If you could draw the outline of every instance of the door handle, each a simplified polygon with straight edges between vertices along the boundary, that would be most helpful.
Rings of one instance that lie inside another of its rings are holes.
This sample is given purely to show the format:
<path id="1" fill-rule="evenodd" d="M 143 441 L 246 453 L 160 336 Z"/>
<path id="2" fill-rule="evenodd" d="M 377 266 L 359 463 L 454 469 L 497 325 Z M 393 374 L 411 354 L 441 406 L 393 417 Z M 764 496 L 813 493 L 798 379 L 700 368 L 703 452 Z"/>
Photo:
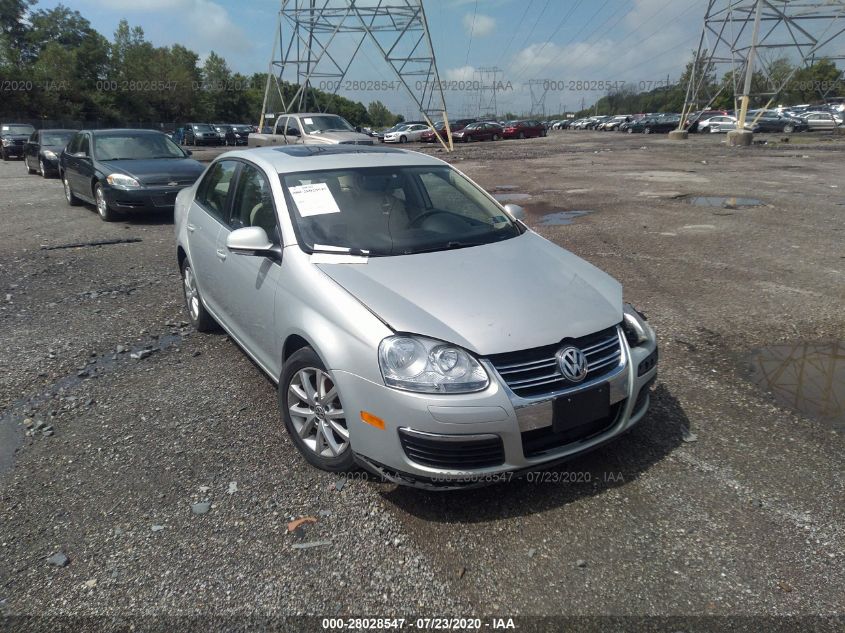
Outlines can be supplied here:
<path id="1" fill-rule="evenodd" d="M 196 228 L 192 223 L 191 225 L 190 223 L 186 225 L 186 229 L 190 232 L 193 233 L 196 229 Z"/>
<path id="2" fill-rule="evenodd" d="M 226 251 L 221 249 L 217 249 L 216 252 L 218 258 L 222 261 L 226 260 L 227 255 Z"/>

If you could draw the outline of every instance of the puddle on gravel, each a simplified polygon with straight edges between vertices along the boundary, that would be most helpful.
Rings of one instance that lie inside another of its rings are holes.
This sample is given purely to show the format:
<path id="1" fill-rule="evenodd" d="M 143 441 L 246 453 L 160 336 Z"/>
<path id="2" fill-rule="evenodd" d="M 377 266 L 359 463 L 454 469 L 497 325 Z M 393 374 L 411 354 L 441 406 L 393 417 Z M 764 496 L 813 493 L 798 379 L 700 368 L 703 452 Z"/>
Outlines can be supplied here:
<path id="1" fill-rule="evenodd" d="M 530 199 L 532 197 L 530 194 L 520 193 L 494 193 L 493 196 L 498 202 L 503 203 L 523 201 Z"/>
<path id="2" fill-rule="evenodd" d="M 506 185 L 496 185 L 492 188 L 496 191 L 512 191 L 518 189 L 518 186 L 514 185 L 504 184 Z"/>
<path id="3" fill-rule="evenodd" d="M 691 204 L 695 206 L 709 207 L 731 209 L 736 209 L 763 206 L 766 204 L 761 200 L 753 198 L 717 196 L 687 196 L 683 198 Z"/>
<path id="4" fill-rule="evenodd" d="M 541 220 L 537 222 L 537 226 L 556 226 L 572 224 L 575 219 L 576 219 L 594 212 L 590 210 L 572 210 L 568 211 L 558 211 L 544 214 Z"/>
<path id="5" fill-rule="evenodd" d="M 153 353 L 163 351 L 181 343 L 187 335 L 187 332 L 180 334 L 167 334 L 151 339 L 146 342 L 128 346 L 124 352 L 116 353 L 114 349 L 89 359 L 84 369 L 79 369 L 47 386 L 40 392 L 12 403 L 0 416 L 0 475 L 13 467 L 15 451 L 23 445 L 24 433 L 23 420 L 28 417 L 35 419 L 42 418 L 50 426 L 51 415 L 41 415 L 37 412 L 38 408 L 58 396 L 63 396 L 77 387 L 84 381 L 108 373 L 121 365 L 126 365 L 136 361 L 131 355 L 146 351 L 145 358 Z"/>
<path id="6" fill-rule="evenodd" d="M 838 431 L 845 431 L 845 344 L 844 340 L 828 343 L 814 343 L 804 342 L 771 346 L 755 351 L 750 358 L 750 362 L 753 381 L 773 395 L 778 402 L 792 409 L 828 424 Z"/>

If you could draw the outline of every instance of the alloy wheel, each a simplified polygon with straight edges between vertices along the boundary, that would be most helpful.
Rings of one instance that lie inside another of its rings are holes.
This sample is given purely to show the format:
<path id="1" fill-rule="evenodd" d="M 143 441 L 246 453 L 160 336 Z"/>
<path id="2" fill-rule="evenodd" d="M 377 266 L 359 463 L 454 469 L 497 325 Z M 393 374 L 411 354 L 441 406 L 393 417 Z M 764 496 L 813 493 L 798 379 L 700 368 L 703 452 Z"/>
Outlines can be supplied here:
<path id="1" fill-rule="evenodd" d="M 63 186 L 66 198 L 69 203 L 72 202 L 72 193 L 66 175 L 63 178 Z"/>
<path id="2" fill-rule="evenodd" d="M 103 192 L 102 187 L 97 187 L 95 192 L 96 204 L 97 210 L 101 217 L 106 218 L 108 214 L 108 206 Z"/>
<path id="3" fill-rule="evenodd" d="M 192 320 L 195 321 L 199 318 L 200 307 L 198 290 L 191 266 L 186 266 L 184 270 L 184 277 L 183 281 L 185 300 Z"/>
<path id="4" fill-rule="evenodd" d="M 305 446 L 312 452 L 321 457 L 337 457 L 349 449 L 349 433 L 343 409 L 333 379 L 327 372 L 315 367 L 306 367 L 297 372 L 291 379 L 288 388 L 287 404 L 293 426 Z"/>
<path id="5" fill-rule="evenodd" d="M 47 172 L 43 159 L 39 159 L 39 168 L 42 175 L 42 176 L 46 178 Z"/>

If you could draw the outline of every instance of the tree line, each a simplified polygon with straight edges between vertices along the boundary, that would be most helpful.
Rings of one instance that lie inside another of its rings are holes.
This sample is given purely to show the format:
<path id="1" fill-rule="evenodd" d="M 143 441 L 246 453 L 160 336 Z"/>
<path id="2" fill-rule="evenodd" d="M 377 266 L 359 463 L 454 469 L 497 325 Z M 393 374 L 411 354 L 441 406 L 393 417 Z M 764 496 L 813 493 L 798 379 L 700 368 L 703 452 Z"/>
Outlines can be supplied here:
<path id="1" fill-rule="evenodd" d="M 131 123 L 204 121 L 256 123 L 260 114 L 268 74 L 258 72 L 248 75 L 232 71 L 224 58 L 212 51 L 204 61 L 191 50 L 179 44 L 158 47 L 146 40 L 143 29 L 122 19 L 110 41 L 96 30 L 79 12 L 60 5 L 50 9 L 35 9 L 36 0 L 0 0 L 0 118 L 82 121 L 111 125 Z M 309 87 L 308 100 L 310 107 L 339 114 L 355 125 L 379 127 L 390 126 L 402 119 L 377 100 L 366 106 L 361 103 Z M 284 98 L 289 99 L 299 87 L 285 82 L 281 87 Z"/>

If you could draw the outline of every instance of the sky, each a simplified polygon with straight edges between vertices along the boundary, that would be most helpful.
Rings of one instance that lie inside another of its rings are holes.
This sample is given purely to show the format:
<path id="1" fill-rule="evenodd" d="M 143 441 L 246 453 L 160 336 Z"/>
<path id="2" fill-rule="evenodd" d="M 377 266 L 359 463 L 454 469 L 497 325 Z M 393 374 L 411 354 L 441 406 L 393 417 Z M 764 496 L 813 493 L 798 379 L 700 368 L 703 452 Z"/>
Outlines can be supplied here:
<path id="1" fill-rule="evenodd" d="M 677 79 L 698 43 L 706 4 L 705 0 L 423 0 L 441 80 L 447 82 L 445 94 L 451 116 L 474 114 L 492 105 L 492 89 L 479 93 L 478 83 L 497 84 L 496 99 L 498 112 L 538 113 L 543 102 L 547 113 L 576 110 L 606 94 L 609 83 L 618 86 L 622 82 L 644 88 Z M 64 0 L 63 4 L 78 11 L 110 40 L 121 18 L 143 28 L 147 39 L 156 45 L 184 44 L 205 58 L 211 50 L 223 56 L 232 69 L 246 74 L 267 69 L 272 50 L 280 0 Z M 346 79 L 363 81 L 396 79 L 374 46 L 367 43 L 353 63 Z M 401 89 L 342 90 L 338 93 L 366 104 L 377 99 L 407 118 L 419 118 L 410 100 Z M 349 42 L 337 42 L 341 56 L 352 53 Z M 53 0 L 40 0 L 37 7 L 48 8 L 58 3 Z M 496 74 L 478 69 L 501 68 Z M 540 80 L 531 87 L 528 80 Z"/>

